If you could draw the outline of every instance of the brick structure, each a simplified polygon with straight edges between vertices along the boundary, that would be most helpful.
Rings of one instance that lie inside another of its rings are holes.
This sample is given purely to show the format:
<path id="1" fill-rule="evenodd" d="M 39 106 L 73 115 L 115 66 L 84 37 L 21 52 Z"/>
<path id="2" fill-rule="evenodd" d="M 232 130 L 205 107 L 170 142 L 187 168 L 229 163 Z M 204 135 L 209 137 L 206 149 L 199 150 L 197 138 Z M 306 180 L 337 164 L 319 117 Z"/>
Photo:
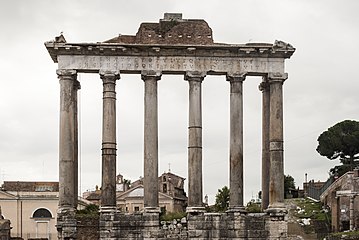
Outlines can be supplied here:
<path id="1" fill-rule="evenodd" d="M 335 232 L 341 231 L 359 229 L 359 171 L 357 168 L 356 170 L 347 172 L 339 178 L 337 179 L 321 194 L 320 199 L 324 204 L 330 208 L 331 213 L 331 217 L 332 231 Z"/>
<path id="2" fill-rule="evenodd" d="M 212 30 L 208 25 L 206 21 L 198 19 L 182 19 L 182 14 L 173 14 L 165 13 L 164 19 L 160 19 L 159 23 L 142 23 L 140 26 L 138 31 L 135 36 L 131 35 L 120 35 L 105 42 L 105 43 L 134 44 L 164 44 L 173 45 L 177 44 L 198 45 L 208 45 L 213 44 Z"/>

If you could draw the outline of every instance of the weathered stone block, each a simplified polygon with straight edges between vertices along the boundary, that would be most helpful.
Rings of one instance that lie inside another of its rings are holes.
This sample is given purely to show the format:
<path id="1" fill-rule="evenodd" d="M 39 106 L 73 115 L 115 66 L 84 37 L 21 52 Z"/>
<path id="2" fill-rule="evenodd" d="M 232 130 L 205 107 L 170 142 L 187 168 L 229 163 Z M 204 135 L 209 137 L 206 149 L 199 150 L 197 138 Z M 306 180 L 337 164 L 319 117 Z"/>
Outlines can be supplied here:
<path id="1" fill-rule="evenodd" d="M 10 240 L 10 220 L 4 219 L 0 219 L 0 239 L 3 240 Z"/>

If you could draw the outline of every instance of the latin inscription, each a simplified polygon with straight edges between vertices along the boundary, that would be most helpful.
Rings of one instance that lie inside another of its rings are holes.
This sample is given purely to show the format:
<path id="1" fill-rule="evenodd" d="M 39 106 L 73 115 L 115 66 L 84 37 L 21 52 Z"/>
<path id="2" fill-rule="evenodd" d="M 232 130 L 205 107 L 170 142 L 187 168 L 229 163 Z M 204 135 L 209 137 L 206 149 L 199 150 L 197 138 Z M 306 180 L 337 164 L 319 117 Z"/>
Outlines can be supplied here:
<path id="1" fill-rule="evenodd" d="M 59 69 L 72 69 L 80 71 L 97 71 L 101 69 L 106 70 L 111 70 L 122 71 L 131 73 L 132 71 L 135 73 L 144 70 L 149 70 L 171 72 L 178 72 L 195 71 L 224 74 L 225 73 L 258 73 L 277 72 L 284 73 L 284 59 L 252 58 L 235 58 L 213 57 L 144 57 L 122 56 L 76 56 L 62 55 L 58 57 Z"/>

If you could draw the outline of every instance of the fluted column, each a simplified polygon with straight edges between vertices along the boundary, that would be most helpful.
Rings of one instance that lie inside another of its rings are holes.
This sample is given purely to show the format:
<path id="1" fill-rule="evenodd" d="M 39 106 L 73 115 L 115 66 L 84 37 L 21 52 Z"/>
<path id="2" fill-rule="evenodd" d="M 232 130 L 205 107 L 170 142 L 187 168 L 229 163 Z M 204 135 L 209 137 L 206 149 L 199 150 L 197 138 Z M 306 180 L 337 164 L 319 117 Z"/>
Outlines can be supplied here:
<path id="1" fill-rule="evenodd" d="M 101 71 L 100 76 L 103 82 L 103 117 L 102 140 L 102 181 L 101 202 L 101 206 L 102 210 L 109 208 L 116 208 L 116 93 L 115 88 L 116 84 L 116 80 L 120 78 L 119 72 L 105 71 Z"/>
<path id="2" fill-rule="evenodd" d="M 59 150 L 59 207 L 61 212 L 61 208 L 74 209 L 76 208 L 75 202 L 76 192 L 76 182 L 75 178 L 77 177 L 76 171 L 77 161 L 77 104 L 77 91 L 79 84 L 76 79 L 77 75 L 76 70 L 57 70 L 57 74 L 60 81 L 60 117 Z"/>
<path id="3" fill-rule="evenodd" d="M 269 141 L 269 137 L 270 105 L 270 92 L 269 88 L 270 86 L 268 82 L 266 77 L 263 77 L 263 82 L 259 86 L 259 90 L 262 91 L 262 190 L 261 199 L 262 201 L 261 206 L 262 210 L 268 209 L 269 201 L 269 183 L 270 173 L 269 175 L 270 167 L 270 162 Z"/>
<path id="4" fill-rule="evenodd" d="M 199 212 L 204 211 L 203 203 L 202 198 L 203 194 L 202 185 L 202 119 L 201 96 L 201 84 L 205 76 L 205 73 L 199 72 L 187 72 L 185 76 L 185 80 L 187 80 L 189 84 L 189 107 L 188 148 L 188 203 L 187 212 Z"/>
<path id="5" fill-rule="evenodd" d="M 270 172 L 269 195 L 269 201 L 268 212 L 275 213 L 280 213 L 285 211 L 284 198 L 284 180 L 283 147 L 283 100 L 282 87 L 283 83 L 287 78 L 287 74 L 268 73 L 268 79 L 270 86 L 270 131 L 269 136 L 270 140 L 270 144 L 269 148 L 270 152 Z"/>
<path id="6" fill-rule="evenodd" d="M 245 79 L 245 75 L 231 76 L 227 75 L 227 79 L 230 83 L 230 160 L 229 158 L 230 166 L 230 192 L 229 211 L 244 211 L 243 202 L 243 96 L 242 92 L 243 82 Z"/>
<path id="7" fill-rule="evenodd" d="M 145 85 L 144 102 L 144 173 L 144 212 L 159 212 L 158 187 L 158 116 L 157 91 L 157 81 L 161 79 L 161 74 L 153 71 L 143 71 L 141 75 L 143 81 Z"/>

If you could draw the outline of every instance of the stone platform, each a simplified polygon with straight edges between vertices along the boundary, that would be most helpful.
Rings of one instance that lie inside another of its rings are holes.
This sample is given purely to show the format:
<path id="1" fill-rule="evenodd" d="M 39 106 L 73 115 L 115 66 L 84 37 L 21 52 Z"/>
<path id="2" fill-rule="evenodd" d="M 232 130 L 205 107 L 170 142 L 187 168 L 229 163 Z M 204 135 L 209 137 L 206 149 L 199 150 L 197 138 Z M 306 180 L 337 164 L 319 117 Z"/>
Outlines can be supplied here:
<path id="1" fill-rule="evenodd" d="M 267 214 L 247 214 L 232 212 L 226 213 L 201 213 L 197 215 L 189 214 L 186 219 L 179 219 L 172 222 L 160 222 L 158 214 L 152 213 L 127 214 L 117 213 L 113 217 L 106 216 L 100 218 L 100 239 L 127 239 L 132 240 L 153 239 L 181 239 L 185 240 L 190 239 L 198 239 L 202 240 L 207 239 L 254 239 L 258 240 L 265 239 L 287 239 L 287 221 L 285 216 L 279 217 L 274 217 Z"/>

